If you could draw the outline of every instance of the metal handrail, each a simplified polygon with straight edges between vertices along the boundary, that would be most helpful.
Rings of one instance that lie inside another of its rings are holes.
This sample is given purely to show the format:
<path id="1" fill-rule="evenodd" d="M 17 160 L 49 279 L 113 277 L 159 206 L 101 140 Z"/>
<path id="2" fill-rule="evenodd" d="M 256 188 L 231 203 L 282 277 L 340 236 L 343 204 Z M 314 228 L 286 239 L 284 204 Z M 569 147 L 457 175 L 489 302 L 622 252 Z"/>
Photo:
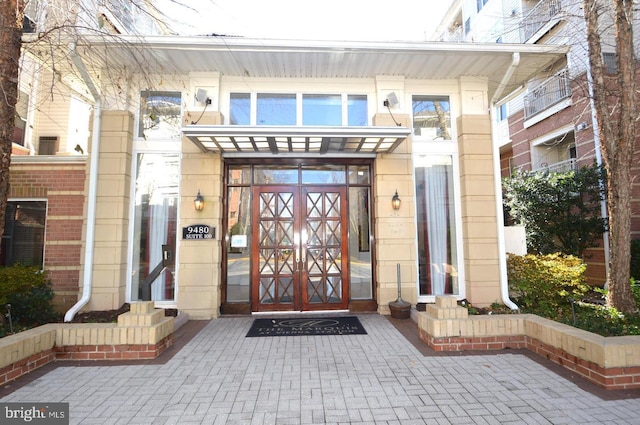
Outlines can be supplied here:
<path id="1" fill-rule="evenodd" d="M 562 10 L 561 0 L 544 0 L 541 1 L 523 17 L 521 25 L 524 43 L 534 35 L 559 12 Z"/>
<path id="2" fill-rule="evenodd" d="M 568 69 L 565 69 L 545 81 L 527 93 L 524 98 L 524 106 L 525 120 L 557 103 L 571 96 L 571 88 Z"/>

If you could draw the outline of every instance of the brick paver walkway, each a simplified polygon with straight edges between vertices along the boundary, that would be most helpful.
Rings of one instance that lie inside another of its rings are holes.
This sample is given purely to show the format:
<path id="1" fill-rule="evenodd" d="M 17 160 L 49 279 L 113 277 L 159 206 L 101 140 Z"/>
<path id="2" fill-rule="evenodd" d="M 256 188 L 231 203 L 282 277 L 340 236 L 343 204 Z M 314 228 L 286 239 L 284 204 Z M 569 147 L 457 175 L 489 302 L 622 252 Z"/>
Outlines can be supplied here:
<path id="1" fill-rule="evenodd" d="M 499 354 L 424 356 L 384 317 L 373 313 L 358 316 L 369 334 L 344 336 L 308 336 L 244 338 L 253 320 L 249 317 L 227 317 L 212 321 L 165 364 L 69 366 L 62 363 L 44 375 L 6 395 L 0 401 L 69 402 L 71 424 L 181 424 L 491 424 L 580 424 L 640 424 L 640 398 L 626 397 L 608 400 L 589 392 L 521 353 L 504 351 Z"/>

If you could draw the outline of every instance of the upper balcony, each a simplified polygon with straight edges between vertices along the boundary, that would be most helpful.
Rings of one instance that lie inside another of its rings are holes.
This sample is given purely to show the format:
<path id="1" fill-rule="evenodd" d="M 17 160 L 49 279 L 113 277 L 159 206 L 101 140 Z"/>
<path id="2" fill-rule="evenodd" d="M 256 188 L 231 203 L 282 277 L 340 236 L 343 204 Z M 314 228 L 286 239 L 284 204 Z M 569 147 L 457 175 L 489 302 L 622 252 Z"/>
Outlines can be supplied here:
<path id="1" fill-rule="evenodd" d="M 542 0 L 526 14 L 524 16 L 521 22 L 522 39 L 526 43 L 541 29 L 547 24 L 553 20 L 562 9 L 562 0 Z"/>
<path id="2" fill-rule="evenodd" d="M 462 26 L 458 26 L 453 28 L 450 28 L 439 37 L 441 38 L 437 41 L 448 42 L 464 42 L 464 32 Z"/>
<path id="3" fill-rule="evenodd" d="M 568 69 L 563 69 L 555 75 L 528 92 L 524 98 L 524 110 L 525 120 L 529 119 L 535 115 L 571 97 L 571 88 Z"/>
<path id="4" fill-rule="evenodd" d="M 568 159 L 549 164 L 543 163 L 540 167 L 533 170 L 537 172 L 560 173 L 571 171 L 577 171 L 578 167 L 577 158 L 570 158 Z"/>

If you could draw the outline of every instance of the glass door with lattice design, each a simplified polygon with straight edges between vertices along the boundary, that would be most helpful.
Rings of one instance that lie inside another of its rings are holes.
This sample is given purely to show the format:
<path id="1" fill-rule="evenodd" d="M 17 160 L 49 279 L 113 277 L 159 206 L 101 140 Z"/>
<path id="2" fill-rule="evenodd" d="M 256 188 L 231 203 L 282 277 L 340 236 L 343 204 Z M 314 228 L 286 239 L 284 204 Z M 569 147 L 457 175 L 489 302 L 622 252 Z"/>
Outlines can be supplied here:
<path id="1" fill-rule="evenodd" d="M 348 307 L 348 274 L 345 260 L 347 247 L 346 228 L 346 212 L 345 189 L 339 187 L 260 186 L 254 187 L 253 208 L 256 226 L 253 234 L 252 311 L 285 311 L 343 309 Z"/>
<path id="2" fill-rule="evenodd" d="M 347 262 L 342 260 L 348 258 L 347 252 L 346 192 L 344 187 L 314 187 L 303 188 L 303 194 L 301 250 L 302 264 L 301 275 L 301 287 L 303 310 L 335 309 L 346 309 L 348 305 L 348 284 Z"/>

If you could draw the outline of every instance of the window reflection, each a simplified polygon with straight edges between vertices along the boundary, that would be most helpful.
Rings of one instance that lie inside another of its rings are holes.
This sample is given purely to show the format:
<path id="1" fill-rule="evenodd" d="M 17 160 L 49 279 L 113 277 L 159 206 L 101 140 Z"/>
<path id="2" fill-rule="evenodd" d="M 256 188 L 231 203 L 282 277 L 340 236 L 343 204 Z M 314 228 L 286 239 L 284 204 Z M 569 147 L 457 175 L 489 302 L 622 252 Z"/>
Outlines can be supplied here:
<path id="1" fill-rule="evenodd" d="M 230 125 L 250 125 L 250 94 L 246 93 L 232 93 L 230 96 Z"/>
<path id="2" fill-rule="evenodd" d="M 227 232 L 228 238 L 226 242 L 227 250 L 227 283 L 226 302 L 248 302 L 250 298 L 250 280 L 251 228 L 250 201 L 250 187 L 228 187 L 228 201 Z M 238 169 L 229 171 L 230 177 L 234 177 L 234 180 L 240 180 L 242 171 Z"/>
<path id="3" fill-rule="evenodd" d="M 229 125 L 293 125 L 316 126 L 367 126 L 369 122 L 367 95 L 337 94 L 301 94 L 301 102 L 298 102 L 298 96 L 294 93 L 231 93 L 229 101 Z M 256 116 L 252 118 L 252 111 L 254 107 Z M 302 122 L 297 121 L 299 115 Z"/>
<path id="4" fill-rule="evenodd" d="M 174 300 L 175 290 L 175 257 L 177 226 L 178 185 L 180 175 L 178 154 L 147 153 L 140 153 L 137 159 L 137 169 L 135 193 L 134 233 L 131 300 L 143 300 L 150 296 L 151 300 Z M 167 267 L 153 280 L 155 268 L 163 265 Z"/>
<path id="5" fill-rule="evenodd" d="M 367 95 L 348 95 L 348 126 L 364 126 L 368 125 L 368 120 Z"/>
<path id="6" fill-rule="evenodd" d="M 161 138 L 174 137 L 180 135 L 181 121 L 181 92 L 157 91 L 144 91 L 141 93 L 138 136 L 146 138 Z"/>
<path id="7" fill-rule="evenodd" d="M 351 187 L 349 190 L 349 247 L 350 269 L 350 283 L 351 299 L 373 299 L 372 272 L 372 265 L 370 217 L 370 187 Z"/>
<path id="8" fill-rule="evenodd" d="M 329 165 L 325 166 L 320 166 L 302 167 L 302 184 L 344 184 L 346 181 L 345 170 L 345 166 L 334 166 Z"/>
<path id="9" fill-rule="evenodd" d="M 420 295 L 459 294 L 458 284 L 455 215 L 454 204 L 452 157 L 447 155 L 421 157 L 417 162 L 415 171 L 416 189 L 419 271 L 419 279 Z"/>
<path id="10" fill-rule="evenodd" d="M 298 168 L 294 166 L 280 166 L 260 167 L 256 166 L 254 169 L 254 182 L 257 184 L 277 184 L 290 183 L 294 184 L 298 183 Z"/>
<path id="11" fill-rule="evenodd" d="M 367 185 L 370 183 L 370 175 L 368 166 L 348 166 L 349 182 L 350 184 Z"/>
<path id="12" fill-rule="evenodd" d="M 27 266 L 43 267 L 47 201 L 7 201 L 5 213 L 4 232 L 1 239 L 0 266 L 10 267 L 19 264 Z"/>
<path id="13" fill-rule="evenodd" d="M 316 125 L 320 126 L 325 125 L 330 125 L 337 126 L 342 124 L 342 101 L 340 95 L 325 95 L 305 94 L 303 97 L 303 106 L 302 110 L 303 120 L 303 125 Z"/>
<path id="14" fill-rule="evenodd" d="M 413 110 L 413 127 L 414 135 L 423 137 L 429 140 L 437 140 L 435 139 L 447 140 L 451 140 L 451 126 L 450 105 L 448 96 L 413 96 L 412 104 Z"/>
<path id="15" fill-rule="evenodd" d="M 296 125 L 296 94 L 257 94 L 257 125 Z"/>

